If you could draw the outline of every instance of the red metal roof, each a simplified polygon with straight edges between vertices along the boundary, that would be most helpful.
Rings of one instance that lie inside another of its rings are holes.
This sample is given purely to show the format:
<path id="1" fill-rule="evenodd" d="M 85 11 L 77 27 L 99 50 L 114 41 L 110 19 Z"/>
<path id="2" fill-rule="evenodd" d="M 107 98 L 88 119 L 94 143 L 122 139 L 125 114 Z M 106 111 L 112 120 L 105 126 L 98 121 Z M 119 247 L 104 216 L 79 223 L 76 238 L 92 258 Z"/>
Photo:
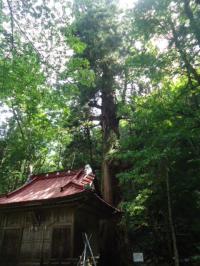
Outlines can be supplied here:
<path id="1" fill-rule="evenodd" d="M 0 205 L 11 204 L 24 203 L 32 201 L 45 200 L 49 199 L 60 198 L 74 195 L 85 191 L 87 186 L 93 186 L 94 175 L 92 174 L 87 175 L 83 169 L 80 170 L 76 171 L 58 172 L 35 175 L 31 176 L 25 185 L 14 191 L 5 195 L 0 197 Z"/>

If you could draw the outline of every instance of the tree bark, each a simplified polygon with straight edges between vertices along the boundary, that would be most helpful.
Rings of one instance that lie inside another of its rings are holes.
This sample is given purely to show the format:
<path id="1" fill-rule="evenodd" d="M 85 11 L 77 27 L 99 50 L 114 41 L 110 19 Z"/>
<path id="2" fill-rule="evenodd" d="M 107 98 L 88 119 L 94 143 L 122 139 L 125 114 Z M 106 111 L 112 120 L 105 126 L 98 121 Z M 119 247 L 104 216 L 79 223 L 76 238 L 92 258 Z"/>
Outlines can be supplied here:
<path id="1" fill-rule="evenodd" d="M 113 194 L 112 181 L 112 177 L 110 171 L 109 162 L 105 159 L 103 159 L 102 165 L 102 169 L 103 185 L 103 194 L 105 201 L 106 201 L 111 204 L 113 204 Z"/>
<path id="2" fill-rule="evenodd" d="M 172 211 L 171 196 L 170 189 L 169 176 L 167 168 L 166 170 L 166 181 L 167 199 L 168 215 L 170 231 L 171 231 L 172 242 L 174 257 L 174 264 L 175 266 L 179 266 L 179 255 L 177 245 L 177 243 L 175 229 L 173 221 Z"/>
<path id="3" fill-rule="evenodd" d="M 103 139 L 103 154 L 102 167 L 103 189 L 103 195 L 105 200 L 111 204 L 113 204 L 114 195 L 113 182 L 113 177 L 111 171 L 111 163 L 108 157 L 112 148 L 116 145 L 116 141 L 119 137 L 119 120 L 117 117 L 117 113 L 115 99 L 115 93 L 113 88 L 114 84 L 114 77 L 112 71 L 107 64 L 103 64 L 102 88 L 101 92 L 102 96 L 102 118 L 101 122 Z"/>

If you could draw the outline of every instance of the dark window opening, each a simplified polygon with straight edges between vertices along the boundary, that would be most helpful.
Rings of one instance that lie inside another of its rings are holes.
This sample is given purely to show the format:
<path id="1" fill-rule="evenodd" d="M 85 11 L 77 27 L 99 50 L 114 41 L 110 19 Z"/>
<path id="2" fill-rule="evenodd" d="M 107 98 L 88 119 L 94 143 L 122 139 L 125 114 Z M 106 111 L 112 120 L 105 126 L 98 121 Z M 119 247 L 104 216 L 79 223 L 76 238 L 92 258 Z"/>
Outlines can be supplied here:
<path id="1" fill-rule="evenodd" d="M 52 238 L 52 250 L 51 255 L 52 259 L 58 259 L 60 260 L 65 259 L 70 257 L 71 249 L 71 228 L 68 226 L 64 227 L 55 228 L 53 229 Z"/>
<path id="2" fill-rule="evenodd" d="M 3 233 L 3 240 L 1 245 L 0 258 L 0 265 L 16 265 L 16 264 L 18 257 L 20 248 L 21 236 L 21 230 L 19 229 L 5 229 Z"/>

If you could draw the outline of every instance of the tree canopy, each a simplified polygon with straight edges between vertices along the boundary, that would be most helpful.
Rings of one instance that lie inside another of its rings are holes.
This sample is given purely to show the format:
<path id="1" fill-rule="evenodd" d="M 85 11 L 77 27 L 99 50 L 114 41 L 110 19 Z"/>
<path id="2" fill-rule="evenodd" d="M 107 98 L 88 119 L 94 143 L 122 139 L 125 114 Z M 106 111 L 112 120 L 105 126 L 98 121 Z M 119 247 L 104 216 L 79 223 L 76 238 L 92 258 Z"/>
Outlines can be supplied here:
<path id="1" fill-rule="evenodd" d="M 117 0 L 108 1 L 90 0 L 58 1 L 20 0 L 0 0 L 0 175 L 0 192 L 4 193 L 13 190 L 25 182 L 29 174 L 65 169 L 80 168 L 89 163 L 97 176 L 101 194 L 105 200 L 123 210 L 122 218 L 116 229 L 118 231 L 116 249 L 124 252 L 115 262 L 107 260 L 107 265 L 132 265 L 132 251 L 144 251 L 146 265 L 199 265 L 200 233 L 199 219 L 200 213 L 200 189 L 199 185 L 200 159 L 200 52 L 200 3 L 196 0 L 143 0 L 133 1 L 133 8 L 121 9 Z"/>

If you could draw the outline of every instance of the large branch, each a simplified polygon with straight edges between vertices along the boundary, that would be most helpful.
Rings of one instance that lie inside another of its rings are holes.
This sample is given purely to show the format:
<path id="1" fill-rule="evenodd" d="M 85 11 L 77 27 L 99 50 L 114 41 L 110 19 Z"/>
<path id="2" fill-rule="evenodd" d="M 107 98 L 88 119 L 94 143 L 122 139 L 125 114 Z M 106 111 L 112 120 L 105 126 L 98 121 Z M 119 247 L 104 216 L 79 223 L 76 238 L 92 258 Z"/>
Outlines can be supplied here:
<path id="1" fill-rule="evenodd" d="M 193 16 L 193 12 L 190 6 L 190 2 L 189 0 L 185 0 L 183 1 L 184 5 L 184 11 L 190 22 L 191 28 L 198 42 L 199 47 L 200 45 L 200 35 L 199 26 L 195 19 L 194 14 Z"/>
<path id="2" fill-rule="evenodd" d="M 36 48 L 32 42 L 26 34 L 21 28 L 17 20 L 13 17 L 14 22 L 16 23 L 20 31 L 28 42 L 30 43 L 33 49 L 36 53 L 40 59 L 41 61 L 43 58 L 43 57 L 40 53 Z"/>
<path id="3" fill-rule="evenodd" d="M 169 24 L 170 24 L 173 36 L 173 39 L 176 47 L 180 55 L 181 60 L 184 62 L 186 70 L 187 71 L 189 80 L 190 80 L 190 75 L 192 74 L 194 78 L 198 83 L 200 86 L 200 76 L 196 70 L 191 64 L 185 51 L 182 49 L 180 41 L 179 41 L 177 32 L 173 23 L 171 19 L 169 22 Z"/>
<path id="4" fill-rule="evenodd" d="M 32 47 L 35 52 L 39 58 L 41 63 L 45 64 L 47 66 L 52 69 L 57 73 L 58 73 L 56 68 L 52 65 L 51 65 L 46 61 L 44 57 L 35 46 L 33 42 L 31 40 L 27 35 L 24 30 L 23 30 L 15 17 L 14 17 L 11 4 L 10 4 L 9 0 L 7 0 L 9 8 L 11 14 L 12 36 L 12 47 L 14 47 L 14 37 L 13 33 L 14 34 L 13 30 L 14 26 L 14 21 L 15 23 L 16 24 L 18 28 L 21 33 L 29 43 Z"/>

